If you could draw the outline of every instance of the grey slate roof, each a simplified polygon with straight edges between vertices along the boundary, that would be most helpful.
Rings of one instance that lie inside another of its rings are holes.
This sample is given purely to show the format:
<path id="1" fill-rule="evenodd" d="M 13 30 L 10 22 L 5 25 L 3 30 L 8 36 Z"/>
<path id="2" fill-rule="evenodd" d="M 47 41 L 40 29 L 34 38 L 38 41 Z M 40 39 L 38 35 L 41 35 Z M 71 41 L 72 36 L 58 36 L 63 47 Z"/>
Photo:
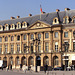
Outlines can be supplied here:
<path id="1" fill-rule="evenodd" d="M 30 25 L 37 21 L 38 20 L 40 20 L 40 15 L 36 15 L 34 16 L 28 17 L 16 19 L 14 19 L 10 20 L 12 19 L 8 20 L 0 21 L 0 25 L 1 25 L 5 26 L 3 25 L 7 24 L 11 25 L 9 24 L 15 24 L 15 26 L 17 22 L 21 22 L 21 23 L 25 21 L 26 23 L 27 21 L 28 25 Z M 51 13 L 41 14 L 41 21 L 43 21 L 51 25 L 52 25 L 53 19 L 53 18 L 58 17 L 57 12 L 53 12 Z M 75 10 L 68 10 L 70 11 L 65 11 L 59 12 L 59 15 L 61 23 L 63 23 L 63 17 L 68 16 L 71 18 L 74 16 L 75 16 Z"/>

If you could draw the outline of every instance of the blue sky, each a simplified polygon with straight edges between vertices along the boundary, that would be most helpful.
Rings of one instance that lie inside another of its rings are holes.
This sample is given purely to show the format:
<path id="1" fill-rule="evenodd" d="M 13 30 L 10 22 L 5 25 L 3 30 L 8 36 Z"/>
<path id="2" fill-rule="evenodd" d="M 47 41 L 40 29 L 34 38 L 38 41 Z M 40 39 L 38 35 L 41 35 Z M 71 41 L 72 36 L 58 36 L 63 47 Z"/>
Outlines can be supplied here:
<path id="1" fill-rule="evenodd" d="M 40 3 L 42 7 L 43 8 L 41 9 L 47 13 L 51 12 L 55 12 L 57 10 L 55 9 L 60 9 L 60 11 L 64 11 L 64 9 L 68 7 L 68 8 L 73 9 L 75 9 L 75 1 L 73 0 L 0 0 L 0 20 L 5 20 L 10 19 L 11 16 L 14 16 L 15 17 L 19 15 L 22 19 L 22 17 L 27 17 L 31 12 L 32 15 L 36 15 L 40 14 Z"/>

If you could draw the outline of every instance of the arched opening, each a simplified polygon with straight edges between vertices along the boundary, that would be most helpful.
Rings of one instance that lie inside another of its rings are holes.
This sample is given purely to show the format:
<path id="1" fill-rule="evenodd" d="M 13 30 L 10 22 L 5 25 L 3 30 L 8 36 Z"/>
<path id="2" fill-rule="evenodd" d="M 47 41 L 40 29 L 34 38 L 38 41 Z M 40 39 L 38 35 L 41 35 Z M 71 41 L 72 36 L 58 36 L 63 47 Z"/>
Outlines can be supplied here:
<path id="1" fill-rule="evenodd" d="M 43 59 L 43 65 L 47 65 L 45 64 L 49 65 L 49 60 L 48 56 L 45 56 Z"/>
<path id="2" fill-rule="evenodd" d="M 9 59 L 9 65 L 13 65 L 13 58 L 12 55 Z"/>
<path id="3" fill-rule="evenodd" d="M 32 56 L 30 56 L 28 60 L 29 61 L 28 65 L 31 66 L 35 65 L 34 64 L 34 60 Z"/>
<path id="4" fill-rule="evenodd" d="M 55 67 L 59 65 L 59 60 L 57 56 L 54 56 L 53 59 L 53 67 Z"/>
<path id="5" fill-rule="evenodd" d="M 22 67 L 24 65 L 27 65 L 26 57 L 23 56 L 21 60 Z"/>
<path id="6" fill-rule="evenodd" d="M 7 66 L 7 57 L 4 57 L 3 60 L 3 65 L 5 69 Z"/>
<path id="7" fill-rule="evenodd" d="M 40 56 L 37 56 L 36 59 L 36 64 L 37 66 L 41 66 L 41 60 Z"/>
<path id="8" fill-rule="evenodd" d="M 16 63 L 15 61 L 16 65 L 17 65 L 21 64 L 19 62 L 19 56 L 16 57 Z"/>

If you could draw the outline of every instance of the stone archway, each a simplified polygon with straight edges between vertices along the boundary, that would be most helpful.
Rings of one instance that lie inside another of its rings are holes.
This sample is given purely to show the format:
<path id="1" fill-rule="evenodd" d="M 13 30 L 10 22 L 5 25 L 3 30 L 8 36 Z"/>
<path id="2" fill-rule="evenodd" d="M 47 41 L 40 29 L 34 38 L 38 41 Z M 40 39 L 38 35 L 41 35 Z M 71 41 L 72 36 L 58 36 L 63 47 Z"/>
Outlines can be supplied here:
<path id="1" fill-rule="evenodd" d="M 58 56 L 54 56 L 53 59 L 53 67 L 57 67 L 59 64 L 59 60 Z"/>
<path id="2" fill-rule="evenodd" d="M 29 66 L 33 66 L 34 64 L 34 60 L 32 56 L 30 56 L 28 60 L 28 64 Z"/>
<path id="3" fill-rule="evenodd" d="M 43 65 L 47 65 L 45 64 L 49 65 L 49 60 L 48 56 L 44 56 L 43 61 Z"/>
<path id="4" fill-rule="evenodd" d="M 21 58 L 21 62 L 22 66 L 25 65 L 27 65 L 27 61 L 25 56 L 24 56 Z"/>
<path id="5" fill-rule="evenodd" d="M 7 57 L 4 57 L 3 60 L 3 65 L 5 69 L 7 66 Z"/>
<path id="6" fill-rule="evenodd" d="M 16 66 L 20 64 L 19 57 L 18 55 L 15 60 L 15 64 Z"/>

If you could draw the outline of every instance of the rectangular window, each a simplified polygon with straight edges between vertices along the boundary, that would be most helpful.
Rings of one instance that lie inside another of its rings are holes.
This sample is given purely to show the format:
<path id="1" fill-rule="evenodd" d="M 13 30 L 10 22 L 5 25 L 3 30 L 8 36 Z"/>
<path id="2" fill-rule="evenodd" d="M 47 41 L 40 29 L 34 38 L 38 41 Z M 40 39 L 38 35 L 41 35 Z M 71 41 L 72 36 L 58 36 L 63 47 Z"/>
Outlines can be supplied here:
<path id="1" fill-rule="evenodd" d="M 2 37 L 0 37 L 0 42 L 2 42 Z"/>
<path id="2" fill-rule="evenodd" d="M 38 43 L 38 52 L 41 52 L 41 45 L 42 44 Z"/>
<path id="3" fill-rule="evenodd" d="M 24 36 L 24 40 L 26 40 L 26 33 Z"/>
<path id="4" fill-rule="evenodd" d="M 14 51 L 14 45 L 11 45 L 11 53 L 15 52 Z"/>
<path id="5" fill-rule="evenodd" d="M 34 37 L 33 33 L 32 35 L 31 33 L 31 39 L 35 38 Z"/>
<path id="6" fill-rule="evenodd" d="M 49 43 L 47 41 L 45 44 L 45 51 L 48 52 L 49 48 Z"/>
<path id="7" fill-rule="evenodd" d="M 20 45 L 18 43 L 17 48 L 17 53 L 19 53 L 20 49 Z"/>
<path id="8" fill-rule="evenodd" d="M 38 39 L 41 39 L 41 34 L 38 34 Z"/>
<path id="9" fill-rule="evenodd" d="M 58 38 L 58 32 L 55 32 L 55 38 Z"/>
<path id="10" fill-rule="evenodd" d="M 68 42 L 65 42 L 65 51 L 68 52 L 69 45 Z"/>
<path id="11" fill-rule="evenodd" d="M 64 37 L 67 38 L 68 36 L 68 32 L 64 32 Z"/>
<path id="12" fill-rule="evenodd" d="M 75 42 L 73 42 L 73 50 L 75 53 Z"/>
<path id="13" fill-rule="evenodd" d="M 0 55 L 2 51 L 2 45 L 0 45 Z"/>
<path id="14" fill-rule="evenodd" d="M 33 53 L 33 43 L 31 43 L 31 53 Z"/>
<path id="15" fill-rule="evenodd" d="M 8 41 L 8 37 L 5 37 L 5 42 Z"/>
<path id="16" fill-rule="evenodd" d="M 11 41 L 14 41 L 14 37 L 12 35 L 11 37 Z"/>
<path id="17" fill-rule="evenodd" d="M 8 45 L 5 45 L 5 53 L 7 53 L 8 47 Z"/>
<path id="18" fill-rule="evenodd" d="M 45 33 L 45 38 L 49 38 L 49 33 Z"/>
<path id="19" fill-rule="evenodd" d="M 55 51 L 58 52 L 58 42 L 56 42 L 55 45 Z"/>

